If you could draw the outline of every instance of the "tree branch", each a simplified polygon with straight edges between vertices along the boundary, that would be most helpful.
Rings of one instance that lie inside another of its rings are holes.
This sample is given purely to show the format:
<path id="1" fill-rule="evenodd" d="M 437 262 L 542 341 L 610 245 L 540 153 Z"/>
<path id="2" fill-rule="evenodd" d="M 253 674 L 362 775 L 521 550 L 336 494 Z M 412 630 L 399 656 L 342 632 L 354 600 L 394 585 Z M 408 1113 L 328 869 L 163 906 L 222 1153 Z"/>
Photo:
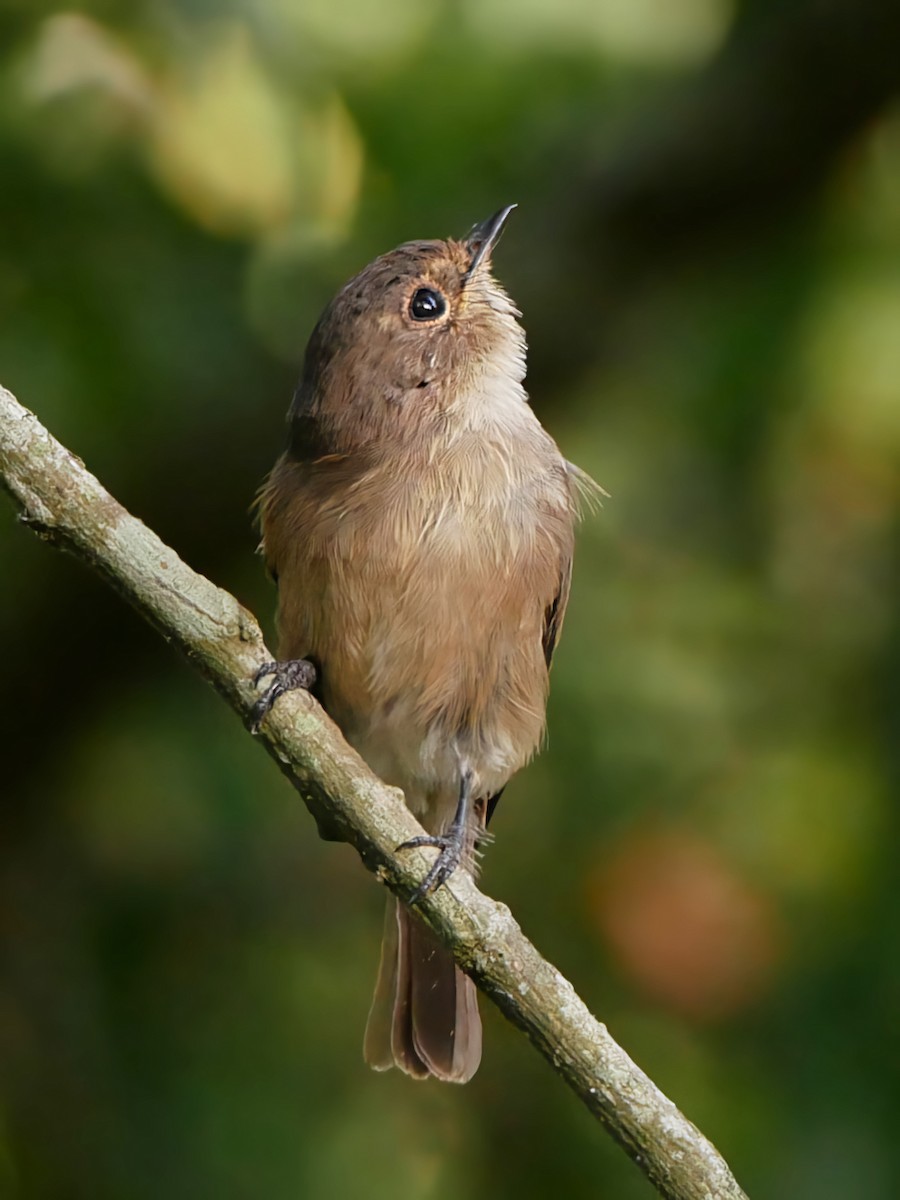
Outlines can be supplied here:
<path id="1" fill-rule="evenodd" d="M 526 939 L 506 907 L 481 894 L 467 873 L 460 872 L 416 909 L 452 950 L 458 962 L 515 1026 L 519 1027 L 668 1200 L 738 1200 L 745 1196 L 717 1151 L 640 1070 L 588 1010 L 569 983 Z M 70 550 L 94 567 L 174 644 L 226 699 L 247 725 L 257 694 L 252 681 L 257 668 L 270 657 L 257 622 L 232 596 L 193 571 L 144 524 L 129 514 L 72 455 L 8 392 L 0 386 L 0 477 L 21 511 L 21 519 L 41 537 Z M 408 896 L 427 871 L 432 856 L 427 850 L 393 853 L 399 844 L 423 832 L 403 802 L 402 793 L 378 781 L 309 694 L 293 692 L 281 698 L 264 723 L 259 739 L 317 817 L 327 814 L 379 878 L 400 897 Z"/>

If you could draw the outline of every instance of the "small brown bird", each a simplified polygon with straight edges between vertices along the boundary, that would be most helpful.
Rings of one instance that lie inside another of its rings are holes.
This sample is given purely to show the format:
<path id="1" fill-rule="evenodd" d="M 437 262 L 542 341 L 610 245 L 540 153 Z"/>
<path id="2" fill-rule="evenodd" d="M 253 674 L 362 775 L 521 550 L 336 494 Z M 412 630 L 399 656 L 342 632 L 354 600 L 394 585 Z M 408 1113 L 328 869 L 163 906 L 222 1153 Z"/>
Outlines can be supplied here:
<path id="1" fill-rule="evenodd" d="M 544 731 L 549 668 L 569 593 L 577 499 L 587 477 L 566 461 L 531 411 L 524 388 L 526 342 L 514 305 L 491 274 L 490 256 L 512 206 L 476 226 L 465 240 L 410 242 L 378 258 L 344 286 L 323 313 L 307 347 L 302 377 L 289 412 L 289 443 L 261 492 L 264 557 L 277 583 L 281 662 L 263 669 L 275 679 L 261 702 L 261 714 L 285 688 L 316 684 L 321 703 L 380 778 L 397 787 L 431 836 L 415 841 L 440 851 L 418 896 L 443 883 L 457 866 L 473 871 L 477 844 L 506 783 L 536 752 Z M 396 1065 L 414 1077 L 466 1082 L 480 1065 L 482 1036 L 475 989 L 431 931 L 405 907 L 389 897 L 380 970 L 365 1037 L 365 1058 L 377 1070 Z"/>

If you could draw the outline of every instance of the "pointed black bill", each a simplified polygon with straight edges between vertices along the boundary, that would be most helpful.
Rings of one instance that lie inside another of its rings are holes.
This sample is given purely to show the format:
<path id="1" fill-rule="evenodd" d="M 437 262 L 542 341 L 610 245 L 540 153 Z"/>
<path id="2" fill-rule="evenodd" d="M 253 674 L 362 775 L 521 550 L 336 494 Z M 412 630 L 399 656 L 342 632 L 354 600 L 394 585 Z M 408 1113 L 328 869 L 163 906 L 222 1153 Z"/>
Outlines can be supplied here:
<path id="1" fill-rule="evenodd" d="M 500 210 L 487 219 L 475 225 L 467 236 L 465 243 L 472 256 L 468 270 L 463 280 L 463 285 L 470 279 L 479 266 L 490 254 L 499 239 L 507 219 L 517 205 L 511 204 Z"/>

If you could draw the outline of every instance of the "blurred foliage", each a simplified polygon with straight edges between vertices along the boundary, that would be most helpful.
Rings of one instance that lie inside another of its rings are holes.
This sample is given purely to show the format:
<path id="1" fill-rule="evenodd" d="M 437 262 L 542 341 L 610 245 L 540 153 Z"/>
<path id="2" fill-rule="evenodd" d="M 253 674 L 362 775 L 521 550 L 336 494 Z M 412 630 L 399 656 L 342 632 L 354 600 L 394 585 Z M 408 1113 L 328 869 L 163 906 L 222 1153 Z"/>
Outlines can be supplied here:
<path id="1" fill-rule="evenodd" d="M 752 1196 L 883 1199 L 900 1195 L 900 895 L 895 885 L 900 783 L 898 540 L 900 501 L 900 24 L 894 0 L 435 0 L 224 0 L 92 0 L 76 12 L 43 0 L 8 0 L 0 12 L 0 377 L 130 506 L 191 562 L 267 618 L 273 607 L 247 507 L 281 444 L 283 415 L 308 331 L 334 288 L 374 255 L 407 238 L 458 233 L 505 202 L 520 202 L 496 265 L 526 315 L 534 405 L 565 451 L 606 485 L 612 497 L 582 530 L 571 609 L 554 673 L 549 749 L 508 788 L 484 876 L 642 1066 L 721 1147 Z M 347 848 L 319 843 L 301 805 L 227 711 L 100 582 L 5 519 L 0 524 L 3 743 L 0 884 L 0 1195 L 32 1200 L 181 1197 L 649 1197 L 650 1187 L 515 1034 L 488 1011 L 485 1064 L 465 1090 L 368 1073 L 359 1054 L 381 929 L 381 897 Z"/>

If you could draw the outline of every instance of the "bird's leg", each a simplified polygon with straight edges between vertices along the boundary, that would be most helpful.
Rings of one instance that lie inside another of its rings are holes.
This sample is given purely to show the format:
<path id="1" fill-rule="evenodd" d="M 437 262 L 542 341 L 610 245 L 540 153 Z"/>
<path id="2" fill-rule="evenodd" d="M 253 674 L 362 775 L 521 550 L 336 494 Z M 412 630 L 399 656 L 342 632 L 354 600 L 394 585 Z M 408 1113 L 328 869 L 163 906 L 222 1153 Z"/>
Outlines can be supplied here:
<path id="1" fill-rule="evenodd" d="M 441 851 L 425 878 L 410 897 L 410 904 L 416 903 L 445 883 L 460 863 L 466 848 L 470 818 L 472 810 L 472 773 L 467 769 L 463 769 L 460 779 L 459 799 L 452 822 L 445 832 L 439 835 L 423 835 L 413 838 L 397 847 L 397 851 L 426 846 L 436 847 Z"/>
<path id="2" fill-rule="evenodd" d="M 292 659 L 278 662 L 265 662 L 254 675 L 254 685 L 259 686 L 262 681 L 271 676 L 272 680 L 254 706 L 251 715 L 251 731 L 256 734 L 263 720 L 279 697 L 288 691 L 301 689 L 309 691 L 315 684 L 317 679 L 317 670 L 313 663 L 304 659 Z"/>

